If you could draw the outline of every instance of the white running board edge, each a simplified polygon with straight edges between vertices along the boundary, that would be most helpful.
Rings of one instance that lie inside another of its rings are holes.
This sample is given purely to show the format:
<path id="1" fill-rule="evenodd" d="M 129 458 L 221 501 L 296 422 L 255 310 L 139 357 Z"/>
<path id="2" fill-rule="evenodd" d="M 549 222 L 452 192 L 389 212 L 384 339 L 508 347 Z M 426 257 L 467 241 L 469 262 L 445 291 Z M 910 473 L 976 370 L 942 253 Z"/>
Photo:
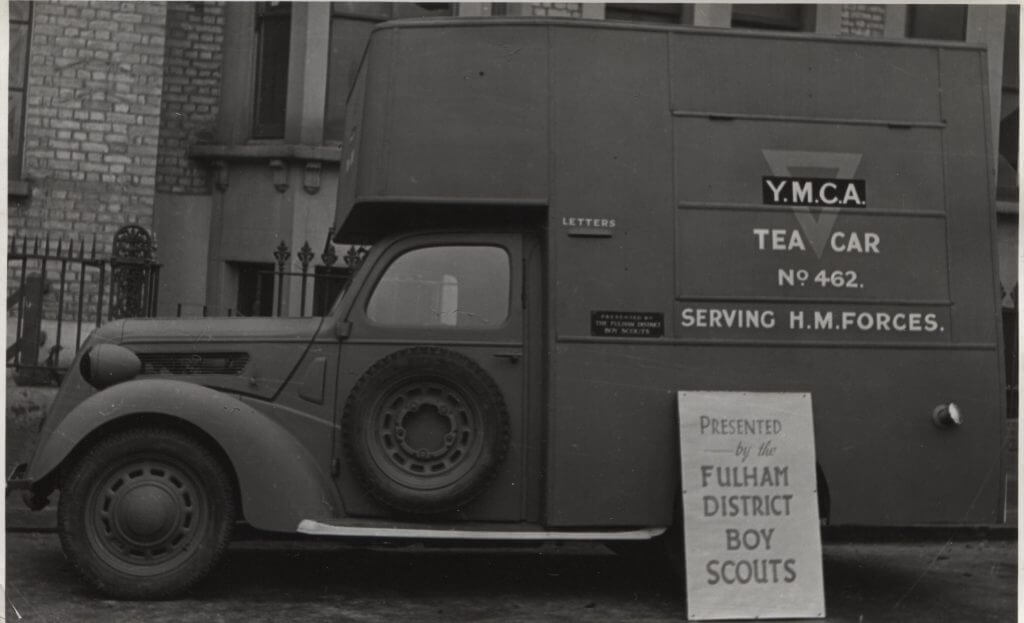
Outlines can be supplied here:
<path id="1" fill-rule="evenodd" d="M 515 541 L 599 541 L 603 540 L 636 541 L 650 540 L 666 532 L 667 528 L 663 527 L 627 530 L 591 531 L 531 531 L 456 529 L 400 528 L 353 526 L 335 526 L 307 519 L 300 521 L 296 532 L 309 535 L 349 537 L 381 538 L 436 539 L 463 539 Z"/>

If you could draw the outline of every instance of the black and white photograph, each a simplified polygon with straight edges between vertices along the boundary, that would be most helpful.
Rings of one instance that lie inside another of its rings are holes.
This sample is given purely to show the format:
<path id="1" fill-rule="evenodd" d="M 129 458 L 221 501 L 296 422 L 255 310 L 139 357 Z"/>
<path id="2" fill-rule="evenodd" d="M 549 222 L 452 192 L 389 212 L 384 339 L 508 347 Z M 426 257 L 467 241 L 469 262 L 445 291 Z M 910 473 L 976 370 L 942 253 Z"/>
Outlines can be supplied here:
<path id="1" fill-rule="evenodd" d="M 651 621 L 1005 622 L 1018 620 L 1019 322 L 1019 3 L 897 4 L 0 0 L 8 37 L 5 504 L 0 537 L 3 621 L 266 621 Z"/>

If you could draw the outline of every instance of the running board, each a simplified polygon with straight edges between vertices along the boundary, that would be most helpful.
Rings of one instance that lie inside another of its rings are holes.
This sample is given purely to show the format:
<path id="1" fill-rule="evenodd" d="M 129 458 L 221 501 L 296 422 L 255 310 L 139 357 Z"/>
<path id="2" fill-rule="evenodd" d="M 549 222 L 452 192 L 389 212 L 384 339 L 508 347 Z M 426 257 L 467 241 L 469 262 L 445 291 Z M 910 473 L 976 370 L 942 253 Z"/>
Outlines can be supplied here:
<path id="1" fill-rule="evenodd" d="M 665 527 L 628 530 L 592 531 L 532 531 L 502 530 L 406 528 L 331 525 L 307 519 L 301 521 L 296 529 L 298 533 L 321 536 L 380 538 L 435 539 L 493 540 L 508 541 L 609 541 L 640 541 L 652 539 L 666 532 Z"/>

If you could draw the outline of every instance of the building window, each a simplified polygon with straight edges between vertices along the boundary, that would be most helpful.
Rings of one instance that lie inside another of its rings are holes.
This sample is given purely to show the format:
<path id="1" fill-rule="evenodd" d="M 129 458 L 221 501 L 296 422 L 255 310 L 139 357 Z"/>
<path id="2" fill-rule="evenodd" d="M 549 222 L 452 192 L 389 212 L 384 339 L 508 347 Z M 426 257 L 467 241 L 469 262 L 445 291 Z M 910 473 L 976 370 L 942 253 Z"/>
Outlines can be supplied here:
<path id="1" fill-rule="evenodd" d="M 238 316 L 272 316 L 274 311 L 274 265 L 270 263 L 239 263 L 231 263 L 237 272 L 237 285 L 236 310 Z"/>
<path id="2" fill-rule="evenodd" d="M 653 23 L 674 24 L 679 24 L 683 22 L 683 16 L 684 6 L 679 4 L 629 3 L 614 4 L 610 3 L 605 5 L 605 19 L 612 20 Z"/>
<path id="3" fill-rule="evenodd" d="M 287 2 L 262 2 L 256 4 L 256 62 L 253 138 L 283 138 L 285 126 L 291 21 L 291 4 Z"/>
<path id="4" fill-rule="evenodd" d="M 31 3 L 27 1 L 12 1 L 9 5 L 10 16 L 9 23 L 10 30 L 9 49 L 9 105 L 8 128 L 8 178 L 14 180 L 20 179 L 23 156 L 24 116 L 28 63 L 31 16 Z"/>
<path id="5" fill-rule="evenodd" d="M 915 38 L 960 41 L 964 41 L 966 36 L 967 5 L 941 4 L 930 5 L 907 5 L 907 37 Z"/>
<path id="6" fill-rule="evenodd" d="M 448 3 L 396 3 L 374 2 L 332 2 L 325 122 L 325 140 L 343 141 L 345 129 L 345 108 L 348 96 L 356 78 L 361 60 L 372 30 L 377 23 L 391 19 L 412 17 L 449 16 L 453 15 L 453 5 Z"/>
<path id="7" fill-rule="evenodd" d="M 734 4 L 733 9 L 731 26 L 735 28 L 778 30 L 783 31 L 814 31 L 815 14 L 813 5 L 791 4 Z"/>

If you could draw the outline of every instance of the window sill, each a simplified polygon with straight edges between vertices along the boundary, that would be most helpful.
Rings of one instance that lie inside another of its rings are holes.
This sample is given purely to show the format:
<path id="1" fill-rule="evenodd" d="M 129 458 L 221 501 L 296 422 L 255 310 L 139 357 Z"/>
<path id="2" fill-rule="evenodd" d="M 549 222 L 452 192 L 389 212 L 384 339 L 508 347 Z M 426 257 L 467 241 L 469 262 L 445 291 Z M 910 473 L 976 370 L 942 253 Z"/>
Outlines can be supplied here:
<path id="1" fill-rule="evenodd" d="M 281 144 L 257 144 L 235 145 L 205 144 L 194 144 L 189 147 L 189 156 L 194 159 L 205 160 L 265 160 L 269 159 L 315 161 L 335 163 L 341 163 L 341 147 L 332 146 Z"/>
<path id="2" fill-rule="evenodd" d="M 21 198 L 28 198 L 31 193 L 31 185 L 27 180 L 19 179 L 8 179 L 8 197 Z"/>

